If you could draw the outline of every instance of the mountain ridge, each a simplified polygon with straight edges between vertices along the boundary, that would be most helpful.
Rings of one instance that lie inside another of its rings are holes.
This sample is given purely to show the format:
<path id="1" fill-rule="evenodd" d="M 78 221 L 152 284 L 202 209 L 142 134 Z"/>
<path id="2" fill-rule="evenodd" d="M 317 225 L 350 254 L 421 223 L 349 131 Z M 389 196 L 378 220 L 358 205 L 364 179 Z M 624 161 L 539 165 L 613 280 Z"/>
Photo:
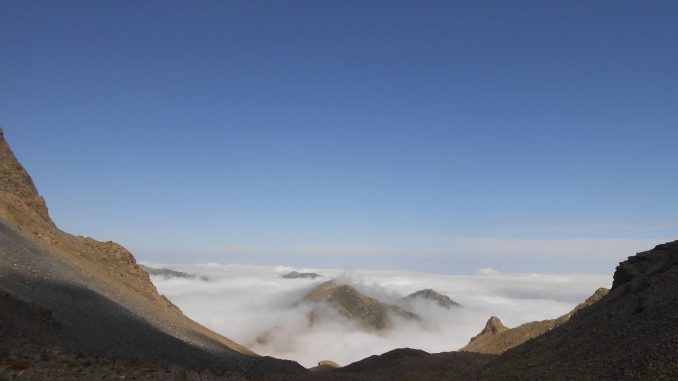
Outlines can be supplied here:
<path id="1" fill-rule="evenodd" d="M 149 364 L 173 363 L 196 369 L 205 368 L 244 372 L 259 372 L 267 368 L 288 372 L 299 372 L 304 369 L 295 363 L 261 357 L 229 339 L 213 332 L 188 318 L 154 287 L 147 272 L 140 268 L 132 254 L 122 246 L 111 241 L 101 242 L 88 237 L 72 235 L 59 230 L 50 217 L 46 204 L 29 175 L 14 155 L 0 129 L 0 281 L 0 304 L 8 306 L 16 306 L 15 310 L 42 311 L 38 316 L 48 316 L 54 329 L 43 335 L 35 334 L 29 323 L 38 328 L 44 325 L 44 319 L 27 314 L 25 323 L 13 318 L 11 309 L 0 309 L 3 342 L 0 346 L 0 352 L 14 353 L 19 348 L 45 348 L 47 358 L 53 349 L 90 358 L 92 363 L 104 366 L 98 359 Z M 26 370 L 38 372 L 32 378 L 44 378 L 40 368 L 33 366 Z"/>
<path id="2" fill-rule="evenodd" d="M 377 330 L 390 328 L 392 324 L 390 315 L 394 315 L 409 320 L 421 320 L 418 315 L 398 305 L 384 303 L 376 299 L 363 294 L 350 285 L 333 280 L 329 280 L 317 286 L 304 296 L 303 301 L 312 304 L 318 304 L 322 303 L 330 306 L 336 310 L 342 315 L 350 320 L 357 321 L 364 327 Z M 310 318 L 311 324 L 322 314 L 316 309 L 311 312 Z"/>
<path id="3" fill-rule="evenodd" d="M 610 291 L 604 288 L 599 288 L 589 297 L 583 302 L 577 305 L 574 309 L 563 315 L 557 318 L 525 323 L 513 328 L 509 328 L 504 325 L 498 317 L 493 316 L 488 320 L 484 329 L 477 335 L 473 337 L 467 345 L 459 349 L 459 351 L 473 352 L 491 354 L 501 354 L 507 350 L 545 333 L 567 322 L 570 318 L 583 309 L 590 306 L 604 297 Z"/>
<path id="4" fill-rule="evenodd" d="M 192 321 L 160 294 L 128 250 L 118 244 L 65 233 L 57 228 L 31 178 L 13 154 L 0 129 L 0 339 L 0 378 L 67 380 L 78 379 L 120 379 L 122 375 L 131 379 L 260 380 L 453 380 L 484 381 L 525 380 L 678 380 L 678 241 L 665 243 L 630 257 L 616 267 L 611 290 L 606 295 L 600 290 L 569 313 L 555 319 L 555 326 L 528 340 L 504 350 L 500 355 L 455 351 L 432 354 L 417 350 L 402 348 L 366 358 L 340 368 L 312 373 L 291 361 L 262 357 Z M 491 318 L 481 334 L 499 336 L 511 330 Z M 341 287 L 341 294 L 354 295 L 350 288 Z M 320 297 L 332 293 L 319 292 Z"/>

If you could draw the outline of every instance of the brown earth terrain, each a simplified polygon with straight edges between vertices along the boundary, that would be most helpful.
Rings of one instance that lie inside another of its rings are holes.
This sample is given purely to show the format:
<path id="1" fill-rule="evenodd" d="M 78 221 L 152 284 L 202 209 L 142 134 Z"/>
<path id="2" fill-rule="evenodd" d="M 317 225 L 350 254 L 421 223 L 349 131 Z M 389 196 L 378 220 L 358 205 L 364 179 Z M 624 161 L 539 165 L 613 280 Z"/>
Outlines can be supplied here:
<path id="1" fill-rule="evenodd" d="M 584 302 L 578 305 L 571 311 L 559 318 L 526 323 L 514 328 L 509 329 L 496 317 L 491 317 L 487 322 L 485 327 L 479 334 L 472 338 L 468 344 L 459 350 L 461 351 L 491 354 L 501 354 L 507 350 L 545 333 L 565 323 L 576 313 L 580 310 L 591 305 L 603 298 L 610 291 L 604 288 L 600 288 L 590 297 Z"/>
<path id="2" fill-rule="evenodd" d="M 678 380 L 678 241 L 660 245 L 649 251 L 638 254 L 621 263 L 616 269 L 612 288 L 608 294 L 597 302 L 578 311 L 565 323 L 504 353 L 480 372 L 480 380 Z"/>
<path id="3" fill-rule="evenodd" d="M 246 348 L 193 322 L 156 290 L 147 273 L 138 266 L 133 256 L 124 247 L 112 242 L 100 242 L 88 237 L 74 236 L 59 230 L 49 216 L 47 207 L 28 174 L 16 159 L 0 130 L 0 304 L 0 338 L 0 378 L 22 373 L 33 379 L 60 378 L 60 358 L 87 358 L 92 369 L 100 365 L 107 369 L 109 363 L 146 364 L 151 367 L 166 368 L 170 365 L 194 369 L 210 369 L 215 372 L 260 373 L 270 367 L 275 371 L 298 373 L 306 371 L 296 363 L 257 356 Z M 36 360 L 36 348 L 45 348 Z"/>
<path id="4" fill-rule="evenodd" d="M 410 320 L 419 320 L 419 316 L 414 313 L 407 310 L 403 306 L 387 304 L 363 294 L 350 285 L 340 283 L 331 280 L 322 283 L 310 292 L 303 298 L 304 302 L 315 304 L 322 303 L 336 310 L 342 315 L 350 320 L 357 321 L 366 328 L 377 330 L 389 328 L 392 324 L 391 320 L 391 316 L 396 316 Z M 311 312 L 310 317 L 311 324 L 321 318 L 322 312 L 316 309 Z"/>
<path id="5" fill-rule="evenodd" d="M 519 328 L 509 329 L 492 317 L 486 327 L 472 342 L 478 350 L 492 353 L 458 352 L 429 353 L 413 349 L 398 349 L 335 369 L 330 362 L 320 364 L 312 373 L 294 362 L 258 356 L 242 346 L 192 321 L 155 289 L 148 276 L 126 249 L 112 242 L 100 242 L 88 237 L 74 236 L 59 230 L 49 216 L 47 207 L 28 174 L 14 156 L 0 131 L 0 380 L 118 380 L 123 379 L 174 380 L 458 380 L 481 381 L 520 380 L 678 380 L 678 240 L 630 257 L 616 268 L 612 289 L 606 294 L 601 290 L 569 313 L 559 318 L 529 326 L 525 335 Z M 359 293 L 349 286 L 328 283 L 307 295 L 309 302 L 334 304 L 345 313 L 378 327 L 388 325 L 387 315 L 399 311 Z"/>

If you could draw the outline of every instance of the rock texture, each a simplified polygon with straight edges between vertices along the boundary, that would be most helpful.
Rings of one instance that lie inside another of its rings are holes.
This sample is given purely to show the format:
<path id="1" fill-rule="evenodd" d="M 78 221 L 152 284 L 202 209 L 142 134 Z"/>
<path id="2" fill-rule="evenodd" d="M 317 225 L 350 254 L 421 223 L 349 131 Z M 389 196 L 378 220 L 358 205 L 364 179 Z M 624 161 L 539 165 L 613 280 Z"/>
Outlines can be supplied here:
<path id="1" fill-rule="evenodd" d="M 407 296 L 404 300 L 407 302 L 419 299 L 424 300 L 429 300 L 435 302 L 440 306 L 444 308 L 449 309 L 453 307 L 460 307 L 460 304 L 454 301 L 446 295 L 437 292 L 431 289 L 425 289 L 413 293 Z"/>
<path id="2" fill-rule="evenodd" d="M 148 273 L 139 267 L 131 253 L 114 242 L 100 242 L 88 237 L 74 236 L 59 230 L 50 218 L 47 207 L 28 174 L 17 160 L 0 131 L 0 304 L 0 356 L 0 364 L 14 363 L 9 367 L 0 367 L 8 372 L 0 374 L 0 378 L 12 378 L 19 373 L 32 375 L 27 379 L 73 379 L 50 367 L 61 367 L 58 361 L 39 363 L 30 358 L 37 348 L 44 348 L 45 358 L 51 359 L 49 353 L 57 351 L 67 358 L 80 356 L 95 364 L 117 363 L 123 368 L 137 363 L 159 368 L 171 364 L 192 369 L 210 368 L 218 372 L 258 372 L 269 367 L 284 372 L 305 372 L 298 364 L 259 357 L 244 347 L 190 320 L 157 291 L 149 279 Z"/>
<path id="3" fill-rule="evenodd" d="M 369 329 L 379 330 L 391 327 L 391 314 L 409 320 L 419 320 L 419 316 L 411 312 L 400 306 L 396 305 L 387 304 L 363 294 L 350 285 L 338 283 L 334 281 L 328 281 L 323 283 L 314 289 L 304 297 L 304 301 L 308 303 L 322 303 L 331 307 L 347 318 L 357 322 Z M 316 309 L 311 314 L 311 323 L 313 323 L 324 314 Z"/>
<path id="4" fill-rule="evenodd" d="M 484 329 L 477 335 L 470 340 L 469 344 L 460 349 L 460 351 L 474 352 L 492 354 L 501 354 L 507 350 L 545 333 L 567 322 L 574 314 L 600 300 L 609 292 L 604 288 L 600 288 L 584 302 L 578 305 L 571 311 L 559 318 L 526 323 L 514 328 L 508 329 L 498 318 L 494 316 L 489 319 Z"/>

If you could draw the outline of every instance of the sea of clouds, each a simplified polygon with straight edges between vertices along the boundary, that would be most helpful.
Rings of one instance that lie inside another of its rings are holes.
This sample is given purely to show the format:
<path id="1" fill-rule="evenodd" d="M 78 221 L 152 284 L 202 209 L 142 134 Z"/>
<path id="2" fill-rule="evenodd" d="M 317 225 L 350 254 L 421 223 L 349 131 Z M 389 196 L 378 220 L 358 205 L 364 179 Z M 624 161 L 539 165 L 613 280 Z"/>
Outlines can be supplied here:
<path id="1" fill-rule="evenodd" d="M 189 317 L 260 354 L 294 360 L 307 367 L 314 366 L 321 360 L 331 360 L 343 365 L 397 348 L 408 347 L 433 352 L 456 350 L 463 346 L 482 329 L 490 316 L 497 316 L 509 327 L 531 321 L 555 318 L 569 311 L 600 287 L 611 287 L 610 275 L 575 274 L 567 275 L 531 274 L 501 274 L 491 269 L 480 269 L 473 275 L 447 275 L 400 271 L 350 269 L 304 269 L 296 268 L 210 264 L 180 265 L 147 264 L 153 267 L 169 268 L 206 278 L 180 278 L 150 277 L 160 292 L 165 295 Z M 428 301 L 418 301 L 408 307 L 422 317 L 421 322 L 400 320 L 395 317 L 393 329 L 376 332 L 366 330 L 338 315 L 310 326 L 307 317 L 311 307 L 304 303 L 297 303 L 314 287 L 330 279 L 340 279 L 368 295 L 389 303 L 401 302 L 400 298 L 418 290 L 430 288 L 447 295 L 463 307 L 448 310 Z M 322 277 L 314 279 L 285 279 L 280 276 L 294 270 L 320 273 Z"/>

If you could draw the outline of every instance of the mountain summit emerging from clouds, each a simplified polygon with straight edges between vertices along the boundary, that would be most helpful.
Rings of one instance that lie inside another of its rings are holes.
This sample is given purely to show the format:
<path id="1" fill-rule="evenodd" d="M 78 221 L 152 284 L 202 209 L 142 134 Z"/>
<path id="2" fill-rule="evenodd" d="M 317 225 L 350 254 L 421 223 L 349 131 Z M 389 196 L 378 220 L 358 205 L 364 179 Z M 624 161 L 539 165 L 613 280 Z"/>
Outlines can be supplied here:
<path id="1" fill-rule="evenodd" d="M 357 321 L 366 328 L 379 330 L 391 327 L 393 317 L 397 317 L 410 320 L 420 320 L 418 315 L 398 305 L 387 304 L 363 294 L 353 287 L 336 281 L 330 280 L 319 285 L 304 297 L 305 302 L 316 304 L 324 304 L 331 307 L 350 320 Z M 311 313 L 310 320 L 312 322 L 323 317 L 323 311 L 315 308 Z"/>
<path id="2" fill-rule="evenodd" d="M 492 317 L 481 332 L 460 352 L 453 351 L 431 354 L 421 350 L 403 348 L 372 356 L 338 368 L 326 358 L 311 372 L 294 362 L 259 356 L 246 348 L 200 325 L 187 317 L 156 289 L 130 252 L 118 244 L 69 234 L 59 230 L 49 216 L 47 207 L 28 174 L 14 156 L 0 131 L 0 338 L 0 378 L 15 379 L 86 380 L 93 379 L 290 380 L 456 380 L 463 381 L 538 380 L 678 380 L 678 241 L 670 242 L 631 257 L 617 266 L 611 291 L 600 289 L 569 313 L 556 319 L 532 323 L 510 329 Z M 344 317 L 376 330 L 388 328 L 393 317 L 416 320 L 418 316 L 400 306 L 381 302 L 346 284 L 329 280 L 306 294 L 304 301 L 315 306 L 330 306 Z M 448 301 L 429 289 L 420 294 L 430 299 Z"/>

